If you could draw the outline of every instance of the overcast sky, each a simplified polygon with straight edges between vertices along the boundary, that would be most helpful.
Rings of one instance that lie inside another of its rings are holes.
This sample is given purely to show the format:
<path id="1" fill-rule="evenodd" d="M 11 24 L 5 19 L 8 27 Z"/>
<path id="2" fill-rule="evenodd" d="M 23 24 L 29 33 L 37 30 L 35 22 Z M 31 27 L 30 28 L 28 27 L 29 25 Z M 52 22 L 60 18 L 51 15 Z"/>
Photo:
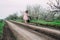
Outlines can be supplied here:
<path id="1" fill-rule="evenodd" d="M 29 5 L 33 5 L 38 4 L 44 6 L 42 7 L 47 7 L 46 2 L 47 4 L 48 0 L 0 0 L 0 19 L 3 18 L 7 17 L 7 16 L 16 12 L 18 12 L 19 16 L 21 14 L 20 11 L 21 9 L 22 11 L 26 10 L 26 6 Z"/>

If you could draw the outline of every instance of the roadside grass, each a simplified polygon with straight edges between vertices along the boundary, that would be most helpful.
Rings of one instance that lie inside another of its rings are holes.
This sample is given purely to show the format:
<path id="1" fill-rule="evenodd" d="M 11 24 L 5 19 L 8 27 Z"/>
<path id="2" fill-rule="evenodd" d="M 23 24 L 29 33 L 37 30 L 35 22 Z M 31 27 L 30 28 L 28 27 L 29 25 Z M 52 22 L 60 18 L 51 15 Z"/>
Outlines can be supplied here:
<path id="1" fill-rule="evenodd" d="M 3 21 L 1 22 L 0 20 L 0 37 L 4 36 L 3 35 L 3 28 L 5 23 Z"/>
<path id="2" fill-rule="evenodd" d="M 30 20 L 30 23 L 35 23 L 44 25 L 53 27 L 58 28 L 60 28 L 60 20 L 55 20 L 50 22 L 43 20 Z M 23 20 L 15 20 L 18 22 L 23 22 Z"/>
<path id="3" fill-rule="evenodd" d="M 32 23 L 36 23 L 44 25 L 47 25 L 55 27 L 59 27 L 60 29 L 60 20 L 55 20 L 50 22 L 43 20 L 33 20 L 29 21 Z"/>

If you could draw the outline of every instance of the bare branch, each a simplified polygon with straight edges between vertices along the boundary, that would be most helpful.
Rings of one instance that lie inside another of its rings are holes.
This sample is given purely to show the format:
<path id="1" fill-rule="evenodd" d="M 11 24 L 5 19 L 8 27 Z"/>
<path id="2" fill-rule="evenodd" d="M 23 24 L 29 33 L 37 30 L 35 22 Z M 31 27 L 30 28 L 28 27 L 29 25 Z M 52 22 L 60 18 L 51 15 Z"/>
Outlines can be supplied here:
<path id="1" fill-rule="evenodd" d="M 59 0 L 55 0 L 56 1 L 56 4 L 50 0 L 49 1 L 47 4 L 51 7 L 51 9 L 57 9 L 57 10 L 54 11 L 58 12 L 58 9 L 60 10 Z M 50 2 L 50 3 L 49 3 Z M 57 4 L 57 5 L 56 5 Z"/>

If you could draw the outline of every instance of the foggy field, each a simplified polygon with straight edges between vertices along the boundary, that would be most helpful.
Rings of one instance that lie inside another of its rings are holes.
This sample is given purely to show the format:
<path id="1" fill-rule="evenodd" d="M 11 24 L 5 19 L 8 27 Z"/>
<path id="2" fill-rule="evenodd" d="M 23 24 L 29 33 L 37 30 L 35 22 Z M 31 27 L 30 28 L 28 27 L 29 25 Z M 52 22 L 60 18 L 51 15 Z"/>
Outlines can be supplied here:
<path id="1" fill-rule="evenodd" d="M 20 22 L 24 22 L 28 20 L 30 20 L 30 23 L 36 23 L 38 26 L 40 24 L 46 26 L 44 25 L 49 26 L 56 28 L 60 28 L 60 0 L 54 0 L 56 1 L 49 0 L 51 1 L 47 0 L 47 1 L 48 2 L 44 3 L 46 1 L 43 0 L 42 2 L 47 5 L 40 4 L 36 5 L 37 4 L 33 5 L 26 5 L 26 10 L 23 11 L 23 10 L 18 11 L 20 12 L 16 11 L 18 12 L 14 11 L 16 12 L 10 15 L 5 18 L 7 20 L 12 20 Z M 28 17 L 23 17 L 26 16 Z M 34 0 L 34 2 L 35 2 L 35 1 Z M 39 0 L 39 2 L 40 2 L 40 1 Z M 37 3 L 38 3 L 38 2 L 37 1 Z M 27 12 L 26 13 L 26 11 L 27 11 Z M 19 15 L 20 14 L 22 15 Z M 25 14 L 26 14 L 26 15 L 25 16 Z"/>
<path id="2" fill-rule="evenodd" d="M 0 0 L 0 6 L 1 4 L 0 11 L 0 40 L 16 40 L 14 39 L 21 40 L 42 40 L 39 38 L 43 38 L 41 39 L 44 40 L 47 38 L 48 40 L 52 38 L 54 39 L 59 39 L 60 40 L 60 31 L 59 33 L 60 29 L 60 0 Z M 41 36 L 42 35 L 39 33 L 45 34 Z M 46 37 L 43 36 L 47 35 L 46 36 Z M 50 36 L 51 38 L 49 38 Z M 39 37 L 40 36 L 42 37 Z"/>

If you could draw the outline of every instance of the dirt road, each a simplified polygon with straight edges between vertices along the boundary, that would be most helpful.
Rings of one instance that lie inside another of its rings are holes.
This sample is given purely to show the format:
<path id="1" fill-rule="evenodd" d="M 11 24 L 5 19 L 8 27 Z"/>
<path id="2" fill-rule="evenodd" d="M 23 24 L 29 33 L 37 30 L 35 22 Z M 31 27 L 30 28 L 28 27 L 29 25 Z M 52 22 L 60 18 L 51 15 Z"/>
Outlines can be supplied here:
<path id="1" fill-rule="evenodd" d="M 15 24 L 8 21 L 7 22 L 9 26 L 10 30 L 12 30 L 12 31 L 17 39 L 18 40 L 56 40 L 52 38 L 45 35 L 32 30 L 27 28 L 25 28 L 21 26 L 19 26 Z"/>
<path id="2" fill-rule="evenodd" d="M 16 39 L 13 34 L 11 30 L 9 29 L 7 24 L 6 24 L 3 31 L 4 32 L 3 35 L 3 39 L 1 40 L 16 40 Z"/>

